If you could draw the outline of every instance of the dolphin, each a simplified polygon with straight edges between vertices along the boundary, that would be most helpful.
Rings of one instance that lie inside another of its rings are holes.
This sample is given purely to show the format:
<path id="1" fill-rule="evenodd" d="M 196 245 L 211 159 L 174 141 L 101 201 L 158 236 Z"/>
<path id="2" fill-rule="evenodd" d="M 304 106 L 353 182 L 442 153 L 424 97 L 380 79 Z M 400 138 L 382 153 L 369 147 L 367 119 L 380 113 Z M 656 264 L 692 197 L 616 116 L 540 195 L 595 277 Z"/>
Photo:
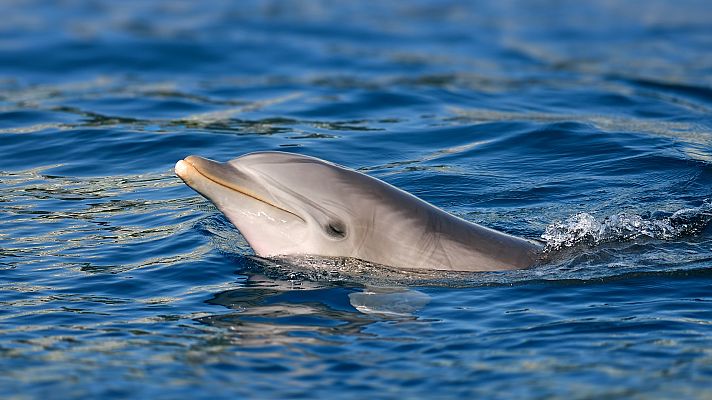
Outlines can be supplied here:
<path id="1" fill-rule="evenodd" d="M 395 268 L 464 271 L 488 271 L 526 268 L 536 264 L 543 247 L 536 242 L 513 236 L 463 220 L 381 180 L 318 158 L 291 153 L 270 151 L 249 153 L 224 163 L 196 156 L 189 156 L 175 164 L 175 172 L 186 184 L 213 203 L 238 229 L 258 256 L 265 258 L 304 255 L 354 258 Z"/>

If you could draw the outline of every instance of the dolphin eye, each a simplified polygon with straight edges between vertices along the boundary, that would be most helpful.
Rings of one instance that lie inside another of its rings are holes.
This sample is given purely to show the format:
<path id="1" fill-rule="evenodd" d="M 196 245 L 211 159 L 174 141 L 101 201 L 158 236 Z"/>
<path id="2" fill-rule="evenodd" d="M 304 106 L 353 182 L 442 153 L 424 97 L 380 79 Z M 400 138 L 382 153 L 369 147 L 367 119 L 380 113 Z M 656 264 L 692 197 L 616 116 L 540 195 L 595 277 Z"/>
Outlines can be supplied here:
<path id="1" fill-rule="evenodd" d="M 332 237 L 340 239 L 346 237 L 346 229 L 343 223 L 336 221 L 332 221 L 326 225 L 326 230 L 327 234 Z"/>

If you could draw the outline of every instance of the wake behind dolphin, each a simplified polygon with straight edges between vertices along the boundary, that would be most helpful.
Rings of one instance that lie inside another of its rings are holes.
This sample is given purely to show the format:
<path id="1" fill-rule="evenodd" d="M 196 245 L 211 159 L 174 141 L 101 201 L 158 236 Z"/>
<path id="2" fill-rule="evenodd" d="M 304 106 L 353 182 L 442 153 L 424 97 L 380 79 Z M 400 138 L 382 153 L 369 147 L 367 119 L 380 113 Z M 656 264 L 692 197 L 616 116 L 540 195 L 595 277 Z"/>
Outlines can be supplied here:
<path id="1" fill-rule="evenodd" d="M 192 155 L 176 163 L 175 172 L 186 184 L 216 205 L 239 230 L 258 256 L 267 257 L 298 255 L 312 255 L 330 257 L 348 257 L 398 268 L 464 271 L 484 271 L 526 268 L 535 264 L 542 247 L 535 242 L 505 234 L 461 219 L 383 181 L 317 158 L 284 152 L 256 152 L 222 163 Z"/>

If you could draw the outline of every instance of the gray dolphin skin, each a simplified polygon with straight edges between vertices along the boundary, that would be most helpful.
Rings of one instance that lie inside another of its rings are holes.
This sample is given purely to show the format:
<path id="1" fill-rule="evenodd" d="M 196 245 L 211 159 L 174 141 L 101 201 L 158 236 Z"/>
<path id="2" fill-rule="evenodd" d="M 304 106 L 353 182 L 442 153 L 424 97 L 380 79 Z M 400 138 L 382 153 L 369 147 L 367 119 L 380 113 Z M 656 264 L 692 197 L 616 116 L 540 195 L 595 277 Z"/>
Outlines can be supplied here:
<path id="1" fill-rule="evenodd" d="M 192 155 L 176 163 L 175 172 L 186 184 L 213 203 L 238 229 L 259 257 L 311 255 L 330 257 L 350 257 L 397 268 L 466 271 L 484 271 L 526 268 L 536 263 L 542 248 L 535 242 L 505 234 L 461 219 L 385 182 L 358 172 L 317 158 L 284 152 L 254 152 L 223 163 Z"/>

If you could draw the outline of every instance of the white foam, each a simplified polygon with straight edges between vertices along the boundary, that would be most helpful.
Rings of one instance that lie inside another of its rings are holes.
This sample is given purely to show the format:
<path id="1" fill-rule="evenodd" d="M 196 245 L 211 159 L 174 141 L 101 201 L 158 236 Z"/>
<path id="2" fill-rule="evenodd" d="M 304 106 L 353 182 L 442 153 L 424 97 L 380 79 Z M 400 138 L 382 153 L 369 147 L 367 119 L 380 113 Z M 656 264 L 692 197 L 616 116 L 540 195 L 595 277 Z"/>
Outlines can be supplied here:
<path id="1" fill-rule="evenodd" d="M 556 250 L 581 244 L 592 246 L 608 242 L 624 241 L 633 240 L 641 237 L 662 240 L 671 240 L 686 234 L 691 234 L 704 228 L 712 218 L 712 203 L 706 202 L 696 208 L 682 209 L 667 217 L 659 218 L 647 218 L 634 214 L 621 213 L 599 219 L 588 213 L 581 213 L 574 215 L 563 221 L 556 221 L 548 226 L 541 236 L 545 241 L 547 250 Z"/>

